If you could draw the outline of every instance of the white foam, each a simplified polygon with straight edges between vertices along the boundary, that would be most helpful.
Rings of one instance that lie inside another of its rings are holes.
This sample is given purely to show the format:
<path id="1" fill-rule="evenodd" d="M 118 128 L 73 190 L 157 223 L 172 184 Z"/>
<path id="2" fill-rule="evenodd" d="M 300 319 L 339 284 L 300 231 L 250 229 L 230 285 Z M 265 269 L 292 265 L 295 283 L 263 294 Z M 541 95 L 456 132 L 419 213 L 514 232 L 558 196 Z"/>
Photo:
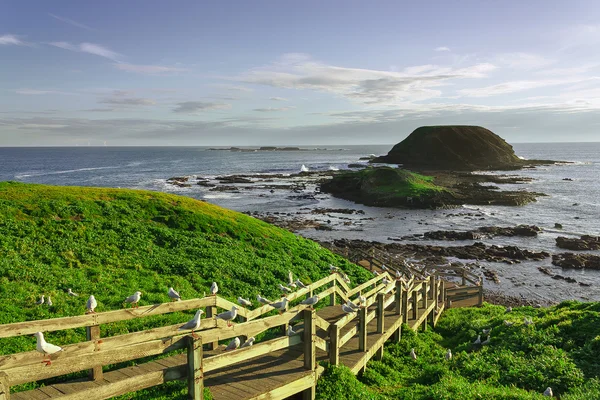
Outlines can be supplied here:
<path id="1" fill-rule="evenodd" d="M 15 175 L 15 179 L 20 179 L 30 177 L 53 175 L 66 174 L 79 172 L 86 171 L 103 170 L 108 169 L 113 169 L 120 168 L 117 166 L 112 166 L 108 167 L 94 167 L 75 169 L 71 170 L 55 171 L 39 173 L 23 174 Z"/>
<path id="2" fill-rule="evenodd" d="M 301 172 L 307 172 L 309 171 L 308 167 L 307 167 L 303 164 L 301 167 Z"/>

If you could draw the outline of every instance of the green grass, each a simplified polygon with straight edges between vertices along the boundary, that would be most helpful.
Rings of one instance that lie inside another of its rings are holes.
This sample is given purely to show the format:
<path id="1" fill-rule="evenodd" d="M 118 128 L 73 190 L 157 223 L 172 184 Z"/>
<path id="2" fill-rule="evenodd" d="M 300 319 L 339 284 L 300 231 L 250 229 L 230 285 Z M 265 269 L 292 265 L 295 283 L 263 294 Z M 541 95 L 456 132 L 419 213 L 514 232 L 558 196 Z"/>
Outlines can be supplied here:
<path id="1" fill-rule="evenodd" d="M 337 375 L 337 380 L 318 387 L 322 399 L 343 397 L 327 397 L 338 385 L 354 388 L 348 399 L 440 399 L 543 399 L 542 393 L 548 386 L 552 387 L 555 396 L 570 400 L 589 400 L 600 399 L 600 383 L 598 379 L 600 370 L 600 303 L 565 302 L 555 307 L 535 309 L 528 307 L 516 308 L 512 313 L 505 313 L 504 307 L 487 305 L 481 308 L 452 309 L 445 312 L 435 330 L 419 333 L 404 329 L 401 343 L 388 344 L 382 360 L 370 362 L 364 374 L 357 378 L 338 368 L 330 368 L 325 380 Z M 491 343 L 482 347 L 472 343 L 482 329 L 492 328 Z M 526 316 L 532 317 L 535 325 L 525 326 L 522 320 Z M 454 356 L 449 362 L 444 357 L 447 349 L 451 349 Z M 418 360 L 412 360 L 409 355 L 411 348 L 415 348 Z M 505 325 L 504 320 L 515 323 L 511 326 Z"/>
<path id="2" fill-rule="evenodd" d="M 354 282 L 362 282 L 371 277 L 369 273 L 324 249 L 314 242 L 300 237 L 251 217 L 189 198 L 156 192 L 117 189 L 65 187 L 2 182 L 0 188 L 0 324 L 84 314 L 86 298 L 93 293 L 99 304 L 97 312 L 122 308 L 123 299 L 137 290 L 143 291 L 141 305 L 168 302 L 167 289 L 172 285 L 184 299 L 202 297 L 214 280 L 220 285 L 220 295 L 234 302 L 239 295 L 255 300 L 257 292 L 272 300 L 280 296 L 276 284 L 286 282 L 289 269 L 306 284 L 327 276 L 329 263 L 341 266 Z M 187 321 L 195 310 L 185 313 L 175 313 L 101 326 L 101 335 L 108 336 Z M 0 340 L 0 355 L 33 350 L 36 346 L 34 337 L 24 336 Z M 62 345 L 86 340 L 84 328 L 46 334 L 51 343 Z M 51 296 L 54 306 L 36 306 L 35 302 L 42 294 Z M 122 398 L 156 398 L 142 392 Z M 80 294 L 76 299 L 66 295 L 67 287 Z M 177 392 L 178 384 L 172 384 L 170 390 Z"/>

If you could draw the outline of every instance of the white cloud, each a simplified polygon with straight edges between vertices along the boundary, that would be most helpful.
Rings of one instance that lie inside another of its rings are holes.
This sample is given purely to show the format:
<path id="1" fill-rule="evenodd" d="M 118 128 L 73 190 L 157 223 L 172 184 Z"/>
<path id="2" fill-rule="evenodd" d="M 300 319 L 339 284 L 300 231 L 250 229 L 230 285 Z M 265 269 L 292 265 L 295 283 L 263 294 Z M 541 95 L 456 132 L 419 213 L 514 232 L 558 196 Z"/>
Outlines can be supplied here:
<path id="1" fill-rule="evenodd" d="M 484 77 L 491 71 L 495 69 L 494 65 L 488 63 L 478 64 L 463 68 L 442 67 L 435 65 L 425 65 L 406 68 L 399 72 L 333 66 L 311 60 L 306 54 L 295 54 L 285 55 L 275 62 L 264 67 L 252 69 L 236 79 L 242 82 L 292 89 L 306 89 L 333 93 L 364 104 L 396 104 L 400 102 L 423 100 L 440 96 L 440 92 L 431 88 L 446 85 L 449 80 L 456 79 L 470 79 Z"/>
<path id="2" fill-rule="evenodd" d="M 289 100 L 287 98 L 279 97 L 270 97 L 269 100 L 275 101 L 279 101 L 286 102 Z"/>
<path id="3" fill-rule="evenodd" d="M 542 87 L 562 85 L 583 81 L 580 79 L 563 79 L 561 80 L 557 79 L 555 80 L 537 80 L 539 81 L 529 80 L 511 81 L 484 87 L 458 90 L 458 94 L 469 97 L 486 97 L 505 94 L 513 93 Z"/>
<path id="4" fill-rule="evenodd" d="M 152 105 L 156 104 L 154 100 L 146 98 L 138 98 L 116 97 L 111 98 L 107 98 L 100 101 L 100 103 L 106 104 L 117 105 L 131 105 L 135 106 L 140 105 L 145 106 Z"/>
<path id="5" fill-rule="evenodd" d="M 0 36 L 0 45 L 27 45 L 27 43 L 23 42 L 18 36 L 11 34 L 5 34 Z"/>
<path id="6" fill-rule="evenodd" d="M 129 72 L 153 75 L 167 74 L 172 73 L 185 72 L 190 71 L 185 68 L 154 65 L 140 65 L 125 63 L 117 63 L 113 66 L 120 70 Z"/>
<path id="7" fill-rule="evenodd" d="M 15 90 L 16 95 L 17 94 L 26 95 L 46 95 L 48 94 L 71 95 L 75 93 L 52 90 L 42 90 L 36 89 L 22 88 L 24 89 L 19 89 Z"/>
<path id="8" fill-rule="evenodd" d="M 292 109 L 295 109 L 295 107 L 291 106 L 290 107 L 286 107 L 274 108 L 270 107 L 266 108 L 259 108 L 253 109 L 253 111 L 258 112 L 279 112 L 288 111 Z"/>
<path id="9" fill-rule="evenodd" d="M 439 52 L 449 52 L 452 50 L 448 47 L 444 46 L 442 46 L 435 48 L 434 51 Z"/>
<path id="10" fill-rule="evenodd" d="M 48 15 L 62 22 L 84 29 L 91 31 L 94 31 L 94 29 L 86 25 L 73 20 L 68 18 L 59 16 L 51 13 L 48 13 Z"/>
<path id="11" fill-rule="evenodd" d="M 244 92 L 252 92 L 255 90 L 254 89 L 243 86 L 227 84 L 223 84 L 219 83 L 220 84 L 213 84 L 210 86 L 231 91 Z"/>
<path id="12" fill-rule="evenodd" d="M 179 113 L 187 113 L 192 114 L 204 111 L 222 109 L 227 109 L 231 107 L 231 104 L 217 103 L 212 102 L 190 101 L 185 102 L 177 103 L 177 107 L 172 112 Z"/>
<path id="13" fill-rule="evenodd" d="M 518 52 L 512 53 L 504 53 L 496 55 L 493 59 L 494 63 L 508 68 L 530 70 L 548 66 L 555 63 L 556 61 L 537 54 Z"/>
<path id="14" fill-rule="evenodd" d="M 86 53 L 95 55 L 110 59 L 116 61 L 120 55 L 117 53 L 107 48 L 100 45 L 85 42 L 78 45 L 70 44 L 72 43 L 61 41 L 63 42 L 51 42 L 47 44 L 53 46 L 67 50 Z"/>

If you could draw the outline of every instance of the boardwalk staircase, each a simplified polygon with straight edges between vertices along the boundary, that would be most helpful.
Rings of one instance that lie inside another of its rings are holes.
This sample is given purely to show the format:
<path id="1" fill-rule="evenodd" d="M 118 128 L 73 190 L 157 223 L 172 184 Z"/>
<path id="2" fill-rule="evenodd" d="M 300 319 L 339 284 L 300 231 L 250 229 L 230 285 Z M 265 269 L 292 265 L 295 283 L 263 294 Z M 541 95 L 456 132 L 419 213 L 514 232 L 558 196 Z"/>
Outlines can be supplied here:
<path id="1" fill-rule="evenodd" d="M 316 311 L 304 305 L 293 305 L 279 315 L 268 305 L 251 310 L 239 306 L 239 322 L 230 327 L 213 317 L 219 309 L 229 310 L 234 304 L 223 298 L 215 296 L 92 314 L 0 325 L 0 339 L 37 333 L 86 329 L 87 341 L 66 345 L 49 340 L 63 347 L 64 351 L 51 356 L 52 364 L 47 366 L 42 363 L 42 356 L 36 350 L 0 356 L 0 400 L 50 399 L 85 400 L 104 399 L 160 385 L 173 380 L 187 380 L 189 399 L 204 399 L 204 387 L 209 389 L 214 399 L 282 399 L 295 395 L 308 399 L 314 399 L 317 380 L 323 370 L 319 361 L 347 365 L 355 374 L 364 369 L 371 358 L 382 356 L 384 343 L 389 340 L 400 341 L 403 322 L 413 329 L 435 325 L 446 305 L 446 283 L 433 275 L 422 279 L 413 278 L 403 282 L 383 273 L 351 289 L 337 272 L 287 296 L 292 305 L 318 293 L 322 308 Z M 99 334 L 111 332 L 109 324 L 205 307 L 207 317 L 195 335 L 179 330 L 181 324 L 166 326 L 119 335 L 103 337 Z M 243 341 L 250 336 L 258 338 L 253 346 L 226 352 L 219 343 L 238 337 Z M 364 306 L 351 313 L 344 312 L 338 302 L 354 299 L 360 294 L 366 299 Z M 35 389 L 10 393 L 10 387 L 38 381 Z M 290 325 L 295 333 L 289 336 L 284 333 Z"/>

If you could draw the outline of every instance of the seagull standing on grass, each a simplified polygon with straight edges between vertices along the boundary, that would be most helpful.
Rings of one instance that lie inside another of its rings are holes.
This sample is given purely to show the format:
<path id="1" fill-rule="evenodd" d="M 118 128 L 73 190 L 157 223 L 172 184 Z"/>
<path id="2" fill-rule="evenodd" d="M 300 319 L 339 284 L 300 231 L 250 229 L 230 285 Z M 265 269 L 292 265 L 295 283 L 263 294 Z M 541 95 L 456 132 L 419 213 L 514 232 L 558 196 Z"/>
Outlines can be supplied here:
<path id="1" fill-rule="evenodd" d="M 97 306 L 97 302 L 94 296 L 95 295 L 90 295 L 89 299 L 87 300 L 86 307 L 86 314 L 93 313 L 95 313 L 95 309 Z"/>
<path id="2" fill-rule="evenodd" d="M 485 340 L 480 344 L 484 345 L 488 345 L 490 342 L 490 335 L 488 335 L 486 339 L 487 340 Z"/>
<path id="3" fill-rule="evenodd" d="M 237 298 L 238 303 L 243 306 L 248 307 L 252 306 L 252 303 L 247 299 L 245 299 L 240 296 L 240 297 Z"/>
<path id="4" fill-rule="evenodd" d="M 319 296 L 318 295 L 314 295 L 314 296 L 308 298 L 302 301 L 300 304 L 305 305 L 307 305 L 313 308 L 313 306 L 317 304 L 319 300 Z"/>
<path id="5" fill-rule="evenodd" d="M 271 304 L 272 302 L 268 299 L 263 297 L 259 294 L 257 294 L 257 301 L 262 304 Z"/>
<path id="6" fill-rule="evenodd" d="M 134 294 L 128 297 L 124 300 L 124 303 L 127 303 L 132 304 L 132 307 L 139 307 L 138 302 L 139 302 L 141 298 L 142 292 L 138 291 L 137 290 Z"/>
<path id="7" fill-rule="evenodd" d="M 287 297 L 283 297 L 283 298 L 281 301 L 269 304 L 272 306 L 272 307 L 279 311 L 280 315 L 281 314 L 286 310 L 288 301 L 289 301 Z"/>
<path id="8" fill-rule="evenodd" d="M 417 356 L 415 352 L 415 350 L 413 347 L 410 352 L 410 355 L 413 360 L 417 360 Z"/>
<path id="9" fill-rule="evenodd" d="M 547 389 L 543 392 L 543 396 L 552 397 L 553 397 L 553 392 L 551 388 L 552 387 L 547 387 Z"/>
<path id="10" fill-rule="evenodd" d="M 218 286 L 216 282 L 213 282 L 210 289 L 210 294 L 214 296 L 217 294 L 218 290 Z"/>
<path id="11" fill-rule="evenodd" d="M 329 266 L 330 273 L 333 273 L 331 274 L 338 272 L 339 268 L 334 266 L 331 263 Z"/>
<path id="12" fill-rule="evenodd" d="M 292 272 L 291 271 L 290 269 L 288 272 L 288 283 L 290 286 L 294 284 L 295 283 Z"/>
<path id="13" fill-rule="evenodd" d="M 40 299 L 41 300 L 39 300 L 34 304 L 39 305 L 40 305 L 44 304 L 45 300 L 45 296 L 43 294 Z"/>
<path id="14" fill-rule="evenodd" d="M 482 332 L 483 335 L 489 335 L 491 331 L 491 328 L 487 328 L 489 329 L 483 329 Z"/>
<path id="15" fill-rule="evenodd" d="M 174 287 L 170 287 L 168 291 L 168 297 L 173 301 L 180 301 L 181 299 L 181 297 L 179 293 L 172 288 Z"/>
<path id="16" fill-rule="evenodd" d="M 74 292 L 73 292 L 71 288 L 68 288 L 67 293 L 69 296 L 74 297 L 78 297 L 78 294 Z"/>
<path id="17" fill-rule="evenodd" d="M 42 362 L 47 366 L 52 364 L 50 357 L 53 354 L 63 351 L 64 350 L 60 347 L 46 342 L 44 338 L 43 333 L 37 331 L 34 335 L 36 338 L 36 350 L 44 355 L 44 359 Z M 46 356 L 49 358 L 46 360 Z"/>
<path id="18" fill-rule="evenodd" d="M 204 312 L 203 310 L 199 309 L 195 314 L 193 318 L 180 327 L 178 330 L 191 330 L 191 333 L 193 337 L 197 339 L 198 337 L 195 333 L 195 331 L 199 329 L 201 324 L 201 316 Z"/>
<path id="19" fill-rule="evenodd" d="M 480 345 L 481 343 L 481 335 L 478 335 L 477 339 L 472 343 L 475 345 Z"/>
<path id="20" fill-rule="evenodd" d="M 255 338 L 253 337 L 249 337 L 240 347 L 240 349 L 243 348 L 252 346 L 255 340 Z"/>
<path id="21" fill-rule="evenodd" d="M 224 350 L 225 351 L 231 351 L 237 349 L 240 345 L 240 339 L 237 337 L 235 337 L 228 345 Z"/>
<path id="22" fill-rule="evenodd" d="M 233 305 L 230 311 L 224 312 L 216 315 L 215 319 L 221 319 L 225 321 L 227 321 L 227 326 L 230 327 L 232 326 L 231 321 L 232 321 L 236 318 L 237 314 L 238 309 L 239 310 L 238 306 Z M 239 342 L 238 345 L 239 347 Z"/>
<path id="23" fill-rule="evenodd" d="M 53 303 L 50 296 L 48 296 L 46 303 L 48 306 L 52 306 L 53 304 Z"/>
<path id="24" fill-rule="evenodd" d="M 524 317 L 524 323 L 527 327 L 528 326 L 533 324 L 533 321 L 531 317 Z"/>
<path id="25" fill-rule="evenodd" d="M 451 349 L 448 349 L 445 355 L 445 359 L 449 361 L 450 360 L 452 359 L 452 354 Z"/>

